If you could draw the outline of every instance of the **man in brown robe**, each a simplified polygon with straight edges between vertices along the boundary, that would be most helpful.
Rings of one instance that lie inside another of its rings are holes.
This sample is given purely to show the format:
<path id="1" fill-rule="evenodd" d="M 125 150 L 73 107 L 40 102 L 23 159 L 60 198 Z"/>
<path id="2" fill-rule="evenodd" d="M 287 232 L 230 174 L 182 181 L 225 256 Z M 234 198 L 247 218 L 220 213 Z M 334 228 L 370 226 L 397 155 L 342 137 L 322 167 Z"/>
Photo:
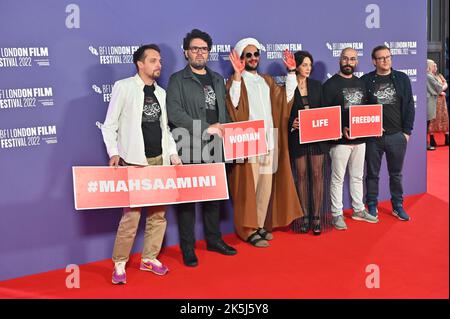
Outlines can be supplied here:
<path id="1" fill-rule="evenodd" d="M 257 39 L 247 38 L 239 41 L 230 55 L 230 60 L 235 72 L 232 78 L 227 83 L 227 109 L 233 121 L 264 120 L 269 154 L 247 159 L 243 162 L 234 164 L 229 177 L 230 190 L 234 206 L 234 219 L 236 231 L 240 238 L 257 247 L 265 247 L 269 246 L 268 240 L 273 238 L 271 232 L 273 228 L 288 226 L 293 220 L 303 216 L 303 214 L 296 191 L 291 170 L 288 148 L 288 122 L 295 89 L 297 85 L 295 74 L 295 59 L 289 51 L 285 52 L 283 61 L 288 69 L 286 88 L 277 85 L 274 79 L 268 75 L 261 75 L 257 73 L 261 46 Z"/>

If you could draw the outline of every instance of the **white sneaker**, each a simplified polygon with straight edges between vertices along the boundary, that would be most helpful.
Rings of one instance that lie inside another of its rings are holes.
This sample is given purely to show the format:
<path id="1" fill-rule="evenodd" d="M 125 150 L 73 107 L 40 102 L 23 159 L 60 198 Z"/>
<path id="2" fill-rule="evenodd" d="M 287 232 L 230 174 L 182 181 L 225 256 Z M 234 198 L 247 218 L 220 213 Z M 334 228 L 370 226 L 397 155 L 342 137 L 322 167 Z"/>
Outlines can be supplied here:
<path id="1" fill-rule="evenodd" d="M 161 265 L 162 267 L 162 263 L 157 259 L 151 259 L 145 258 L 147 259 L 142 259 L 142 262 L 147 263 L 151 262 L 151 263 L 155 264 L 160 267 Z"/>
<path id="2" fill-rule="evenodd" d="M 364 209 L 360 211 L 353 211 L 352 218 L 352 219 L 361 221 L 365 221 L 371 223 L 378 223 L 378 218 L 368 213 L 366 209 Z"/>
<path id="3" fill-rule="evenodd" d="M 116 262 L 115 265 L 115 270 L 118 275 L 121 275 L 125 273 L 125 268 L 126 262 Z"/>
<path id="4" fill-rule="evenodd" d="M 126 282 L 126 275 L 125 268 L 126 262 L 117 262 L 114 264 L 114 268 L 112 276 L 112 283 L 115 284 L 125 284 Z"/>
<path id="5" fill-rule="evenodd" d="M 344 216 L 342 215 L 338 215 L 340 216 L 333 216 L 332 222 L 334 226 L 337 230 L 346 230 L 347 228 L 347 226 L 344 220 Z"/>

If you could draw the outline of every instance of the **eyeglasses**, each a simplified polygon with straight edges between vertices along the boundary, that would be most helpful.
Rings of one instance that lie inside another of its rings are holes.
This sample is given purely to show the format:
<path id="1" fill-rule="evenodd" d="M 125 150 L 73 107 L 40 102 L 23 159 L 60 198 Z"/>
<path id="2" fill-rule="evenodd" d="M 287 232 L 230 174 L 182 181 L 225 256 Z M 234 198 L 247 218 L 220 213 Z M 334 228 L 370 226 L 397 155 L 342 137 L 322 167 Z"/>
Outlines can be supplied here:
<path id="1" fill-rule="evenodd" d="M 260 56 L 260 52 L 258 51 L 254 52 L 247 52 L 245 55 L 246 58 L 251 58 L 253 55 L 256 59 L 257 58 Z"/>
<path id="2" fill-rule="evenodd" d="M 357 60 L 357 58 L 355 57 L 351 57 L 351 58 L 344 56 L 345 57 L 341 57 L 341 60 L 345 62 L 349 62 L 348 61 L 352 62 L 356 62 Z"/>
<path id="3" fill-rule="evenodd" d="M 198 53 L 198 52 L 202 53 L 206 53 L 210 50 L 209 49 L 208 47 L 202 47 L 192 46 L 194 47 L 190 47 L 189 50 L 194 53 Z"/>
<path id="4" fill-rule="evenodd" d="M 391 60 L 391 56 L 389 55 L 390 56 L 380 57 L 376 57 L 375 60 L 379 62 L 382 61 L 389 61 Z"/>

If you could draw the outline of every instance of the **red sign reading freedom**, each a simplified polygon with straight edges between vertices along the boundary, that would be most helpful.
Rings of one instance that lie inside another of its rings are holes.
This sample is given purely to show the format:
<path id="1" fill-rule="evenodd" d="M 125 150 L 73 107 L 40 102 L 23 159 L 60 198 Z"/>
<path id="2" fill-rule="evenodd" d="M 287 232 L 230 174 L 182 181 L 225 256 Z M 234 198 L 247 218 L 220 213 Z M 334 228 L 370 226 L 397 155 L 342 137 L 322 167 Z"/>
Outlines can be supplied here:
<path id="1" fill-rule="evenodd" d="M 129 166 L 115 168 L 111 167 L 73 167 L 73 175 L 75 206 L 76 210 L 121 207 L 140 207 L 203 201 L 220 200 L 229 198 L 227 182 L 224 163 L 169 166 L 147 166 L 143 167 Z"/>
<path id="2" fill-rule="evenodd" d="M 382 134 L 383 123 L 382 122 L 383 117 L 382 112 L 382 107 L 381 103 L 376 105 L 351 105 L 349 110 L 349 121 L 350 137 L 353 138 L 364 137 L 377 136 L 381 136 Z"/>
<path id="3" fill-rule="evenodd" d="M 267 144 L 265 134 L 264 120 L 254 120 L 250 121 L 245 121 L 223 124 L 224 130 L 224 136 L 223 140 L 225 161 L 250 157 L 267 154 Z"/>
<path id="4" fill-rule="evenodd" d="M 315 142 L 329 140 L 335 140 L 341 138 L 342 133 L 341 128 L 341 106 L 334 106 L 330 107 L 325 107 L 301 110 L 299 110 L 299 138 L 300 144 L 305 143 Z"/>

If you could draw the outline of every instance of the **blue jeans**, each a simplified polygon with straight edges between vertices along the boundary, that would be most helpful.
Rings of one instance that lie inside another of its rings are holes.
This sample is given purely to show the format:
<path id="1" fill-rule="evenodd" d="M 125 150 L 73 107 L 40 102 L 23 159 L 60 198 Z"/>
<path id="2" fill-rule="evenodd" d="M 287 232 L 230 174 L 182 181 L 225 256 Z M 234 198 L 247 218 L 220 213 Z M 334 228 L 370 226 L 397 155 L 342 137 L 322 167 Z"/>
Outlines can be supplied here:
<path id="1" fill-rule="evenodd" d="M 389 183 L 392 203 L 393 207 L 402 206 L 403 202 L 402 172 L 407 143 L 406 138 L 402 132 L 392 134 L 388 135 L 384 134 L 383 136 L 371 139 L 366 144 L 366 155 L 365 155 L 367 166 L 366 186 L 367 190 L 366 197 L 366 201 L 367 205 L 377 205 L 378 201 L 379 180 L 379 176 L 382 159 L 384 152 L 386 155 L 386 159 L 389 176 Z"/>

